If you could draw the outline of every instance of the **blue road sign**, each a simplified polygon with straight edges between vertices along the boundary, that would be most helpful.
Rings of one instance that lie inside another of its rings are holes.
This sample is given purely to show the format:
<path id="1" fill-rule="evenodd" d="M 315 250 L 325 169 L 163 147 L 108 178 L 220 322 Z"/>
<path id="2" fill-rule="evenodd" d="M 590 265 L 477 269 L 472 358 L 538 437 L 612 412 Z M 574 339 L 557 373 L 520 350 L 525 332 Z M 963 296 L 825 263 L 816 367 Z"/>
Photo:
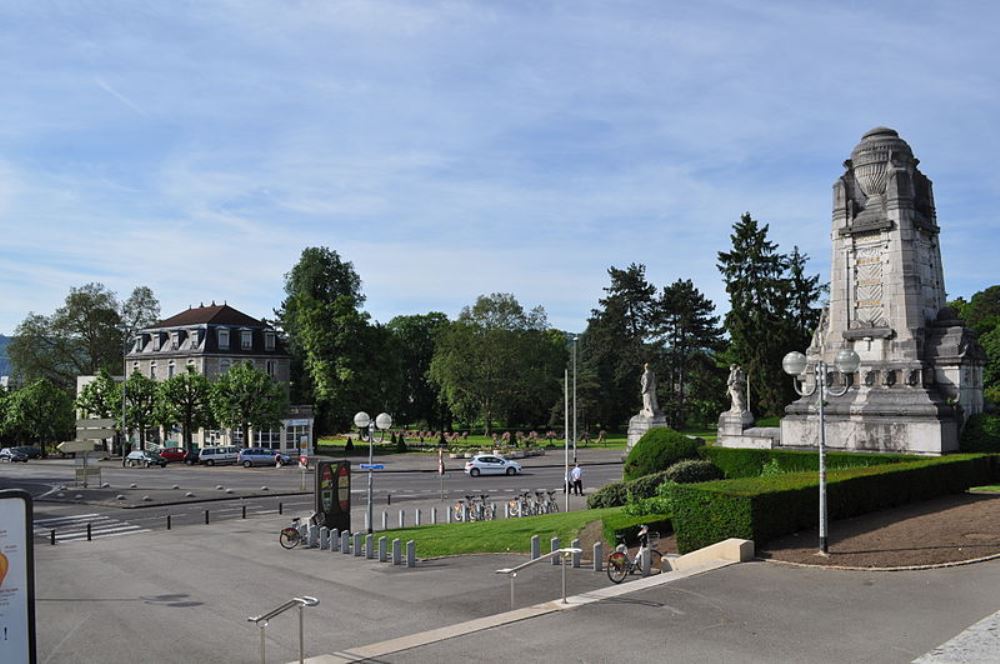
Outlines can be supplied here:
<path id="1" fill-rule="evenodd" d="M 362 463 L 359 468 L 362 470 L 381 470 L 385 468 L 384 464 L 366 464 Z"/>

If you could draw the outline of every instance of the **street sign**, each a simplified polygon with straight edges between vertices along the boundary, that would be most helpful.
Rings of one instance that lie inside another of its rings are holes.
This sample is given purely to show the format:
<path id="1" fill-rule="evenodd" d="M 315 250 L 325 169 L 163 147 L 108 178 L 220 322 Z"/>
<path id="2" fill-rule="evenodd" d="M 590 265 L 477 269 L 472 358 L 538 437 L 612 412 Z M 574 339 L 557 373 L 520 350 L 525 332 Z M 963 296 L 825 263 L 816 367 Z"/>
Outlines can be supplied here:
<path id="1" fill-rule="evenodd" d="M 73 441 L 67 441 L 60 443 L 56 446 L 57 450 L 65 454 L 74 453 L 87 452 L 95 450 L 95 443 L 90 440 L 75 440 Z"/>
<path id="2" fill-rule="evenodd" d="M 93 419 L 81 419 L 76 421 L 77 429 L 104 428 L 114 428 L 117 422 L 115 419 L 99 419 L 95 418 Z"/>
<path id="3" fill-rule="evenodd" d="M 76 421 L 77 440 L 101 440 L 114 437 L 117 432 L 115 428 L 116 420 L 112 419 L 82 419 Z"/>
<path id="4" fill-rule="evenodd" d="M 367 464 L 363 463 L 359 465 L 361 470 L 382 470 L 385 468 L 384 464 Z"/>

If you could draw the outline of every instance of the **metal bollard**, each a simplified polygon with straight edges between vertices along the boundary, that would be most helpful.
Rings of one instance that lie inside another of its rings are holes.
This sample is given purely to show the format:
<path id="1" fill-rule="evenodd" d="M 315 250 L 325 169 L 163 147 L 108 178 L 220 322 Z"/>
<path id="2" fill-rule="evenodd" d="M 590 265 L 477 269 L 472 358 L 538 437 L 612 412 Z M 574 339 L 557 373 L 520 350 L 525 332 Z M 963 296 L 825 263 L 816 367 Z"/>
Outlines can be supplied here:
<path id="1" fill-rule="evenodd" d="M 448 508 L 446 510 L 446 523 L 451 525 L 452 521 L 452 509 Z"/>
<path id="2" fill-rule="evenodd" d="M 280 502 L 278 504 L 278 514 L 281 515 L 283 514 L 283 504 L 284 503 Z"/>
<path id="3" fill-rule="evenodd" d="M 437 507 L 432 507 L 431 510 L 431 524 L 436 526 L 437 522 Z"/>
<path id="4" fill-rule="evenodd" d="M 647 547 L 643 549 L 641 559 L 641 571 L 643 576 L 649 576 L 651 572 L 651 554 L 650 549 Z"/>
<path id="5" fill-rule="evenodd" d="M 384 563 L 387 561 L 388 549 L 388 539 L 385 535 L 378 538 L 378 560 L 380 563 Z"/>
<path id="6" fill-rule="evenodd" d="M 401 508 L 398 515 L 398 527 L 401 529 L 405 527 L 405 512 Z"/>
<path id="7" fill-rule="evenodd" d="M 556 551 L 561 548 L 560 543 L 560 538 L 556 537 L 552 537 L 550 543 L 552 552 Z M 560 560 L 560 556 L 552 556 L 552 565 L 559 565 L 561 561 Z"/>
<path id="8" fill-rule="evenodd" d="M 206 509 L 204 512 L 204 522 L 207 526 L 210 523 L 209 510 Z"/>
<path id="9" fill-rule="evenodd" d="M 372 530 L 371 524 L 369 522 L 369 518 L 367 512 L 366 512 L 364 516 L 364 532 L 368 532 Z"/>
<path id="10" fill-rule="evenodd" d="M 55 545 L 56 543 L 56 533 L 55 529 L 51 529 L 53 530 L 50 530 L 50 545 Z"/>
<path id="11" fill-rule="evenodd" d="M 504 508 L 504 516 L 505 520 L 510 518 L 510 508 L 509 503 L 505 503 Z"/>
<path id="12" fill-rule="evenodd" d="M 387 494 L 387 505 L 390 505 L 391 507 L 391 494 Z"/>
<path id="13" fill-rule="evenodd" d="M 246 504 L 242 505 L 242 511 L 241 509 L 242 514 L 241 517 L 242 519 L 246 519 Z"/>
<path id="14" fill-rule="evenodd" d="M 603 571 L 603 542 L 595 542 L 593 546 L 593 572 L 599 572 Z"/>
<path id="15" fill-rule="evenodd" d="M 421 524 L 421 515 L 422 517 L 421 511 L 418 507 L 415 511 L 415 526 L 419 527 Z"/>
<path id="16" fill-rule="evenodd" d="M 86 528 L 86 535 L 87 541 L 92 541 L 92 524 L 88 522 Z"/>
<path id="17" fill-rule="evenodd" d="M 532 560 L 536 559 L 540 557 L 540 535 L 535 535 L 531 537 L 531 558 Z"/>
<path id="18" fill-rule="evenodd" d="M 581 561 L 581 553 L 574 553 L 572 556 L 572 568 L 579 568 Z M 571 543 L 571 548 L 580 548 L 580 539 L 573 539 Z"/>
<path id="19" fill-rule="evenodd" d="M 353 553 L 355 557 L 362 556 L 364 552 L 363 549 L 363 533 L 359 532 L 354 533 L 353 540 Z"/>
<path id="20" fill-rule="evenodd" d="M 416 560 L 415 551 L 415 540 L 408 540 L 406 546 L 406 566 L 409 568 L 414 568 Z"/>
<path id="21" fill-rule="evenodd" d="M 469 520 L 468 515 L 468 505 L 463 503 L 462 508 L 462 522 L 466 522 L 466 524 Z"/>
<path id="22" fill-rule="evenodd" d="M 340 531 L 335 528 L 330 531 L 330 543 L 329 548 L 331 552 L 339 552 L 340 546 Z"/>
<path id="23" fill-rule="evenodd" d="M 384 530 L 388 530 L 388 525 L 387 527 L 388 521 L 387 512 L 383 510 L 382 515 L 382 526 L 381 530 L 386 531 Z"/>
<path id="24" fill-rule="evenodd" d="M 370 533 L 365 536 L 365 557 L 369 560 L 374 559 L 375 556 L 374 551 L 374 535 Z"/>
<path id="25" fill-rule="evenodd" d="M 328 549 L 329 545 L 329 529 L 325 526 L 321 526 L 319 530 L 319 549 L 324 550 Z"/>
<path id="26" fill-rule="evenodd" d="M 344 554 L 350 554 L 350 533 L 346 530 L 341 533 L 340 548 L 340 552 Z"/>
<path id="27" fill-rule="evenodd" d="M 392 540 L 392 565 L 401 565 L 401 543 L 400 539 L 396 538 Z"/>

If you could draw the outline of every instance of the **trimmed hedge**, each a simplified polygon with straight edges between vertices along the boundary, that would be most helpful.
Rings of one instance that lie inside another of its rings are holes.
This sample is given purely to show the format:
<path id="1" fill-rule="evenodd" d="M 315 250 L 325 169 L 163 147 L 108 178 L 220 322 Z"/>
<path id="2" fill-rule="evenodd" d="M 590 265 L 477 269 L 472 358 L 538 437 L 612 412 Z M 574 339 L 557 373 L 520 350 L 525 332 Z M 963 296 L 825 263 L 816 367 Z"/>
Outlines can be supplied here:
<path id="1" fill-rule="evenodd" d="M 710 461 L 705 459 L 686 459 L 676 463 L 663 473 L 668 481 L 680 483 L 697 483 L 722 479 L 723 475 L 721 470 Z"/>
<path id="2" fill-rule="evenodd" d="M 612 507 L 619 507 L 625 505 L 628 501 L 628 488 L 625 482 L 612 482 L 602 487 L 587 498 L 587 506 L 591 509 L 596 509 Z"/>
<path id="3" fill-rule="evenodd" d="M 697 458 L 699 448 L 704 446 L 704 440 L 691 438 L 672 429 L 664 427 L 658 427 L 649 430 L 642 436 L 629 453 L 624 466 L 624 477 L 626 481 L 665 470 L 678 461 L 688 458 Z"/>
<path id="4" fill-rule="evenodd" d="M 651 531 L 659 532 L 662 537 L 672 533 L 672 526 L 668 515 L 660 514 L 653 514 L 637 517 L 630 516 L 623 513 L 616 515 L 609 515 L 603 519 L 603 534 L 606 541 L 613 547 L 616 542 L 616 534 L 624 536 L 626 544 L 630 546 L 637 544 L 640 525 L 646 524 Z"/>
<path id="5" fill-rule="evenodd" d="M 625 482 L 630 500 L 639 500 L 656 496 L 657 487 L 669 479 L 667 470 L 643 476 L 629 482 Z"/>
<path id="6" fill-rule="evenodd" d="M 727 448 L 713 446 L 700 448 L 698 452 L 701 457 L 709 460 L 722 471 L 727 479 L 754 477 L 760 476 L 765 465 L 774 461 L 782 472 L 789 473 L 808 471 L 818 471 L 818 452 L 808 451 Z M 835 452 L 827 451 L 826 456 L 826 464 L 828 469 L 875 466 L 913 461 L 925 458 L 920 456 L 888 453 Z"/>
<path id="7" fill-rule="evenodd" d="M 771 539 L 816 526 L 818 510 L 818 479 L 815 473 L 801 472 L 776 477 L 736 479 L 697 484 L 673 484 L 670 489 L 673 522 L 679 551 L 685 553 L 731 537 L 753 540 L 759 546 Z M 834 520 L 966 490 L 970 487 L 988 483 L 997 459 L 986 455 L 955 455 L 879 466 L 848 468 L 829 472 L 827 488 L 829 519 Z"/>
<path id="8" fill-rule="evenodd" d="M 979 452 L 1000 453 L 1000 416 L 984 413 L 980 413 L 970 417 L 966 423 L 960 438 L 960 448 L 962 452 Z"/>

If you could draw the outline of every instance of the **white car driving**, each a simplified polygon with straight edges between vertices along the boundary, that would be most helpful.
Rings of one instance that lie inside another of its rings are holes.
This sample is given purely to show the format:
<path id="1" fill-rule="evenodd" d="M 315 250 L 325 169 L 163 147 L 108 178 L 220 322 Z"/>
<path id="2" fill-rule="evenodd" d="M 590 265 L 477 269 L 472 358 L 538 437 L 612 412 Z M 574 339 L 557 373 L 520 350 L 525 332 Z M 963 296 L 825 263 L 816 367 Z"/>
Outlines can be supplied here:
<path id="1" fill-rule="evenodd" d="M 522 469 L 521 465 L 513 461 L 508 460 L 501 456 L 492 454 L 480 454 L 465 463 L 465 473 L 473 477 L 481 475 L 492 474 L 506 475 L 510 476 L 521 473 Z"/>

